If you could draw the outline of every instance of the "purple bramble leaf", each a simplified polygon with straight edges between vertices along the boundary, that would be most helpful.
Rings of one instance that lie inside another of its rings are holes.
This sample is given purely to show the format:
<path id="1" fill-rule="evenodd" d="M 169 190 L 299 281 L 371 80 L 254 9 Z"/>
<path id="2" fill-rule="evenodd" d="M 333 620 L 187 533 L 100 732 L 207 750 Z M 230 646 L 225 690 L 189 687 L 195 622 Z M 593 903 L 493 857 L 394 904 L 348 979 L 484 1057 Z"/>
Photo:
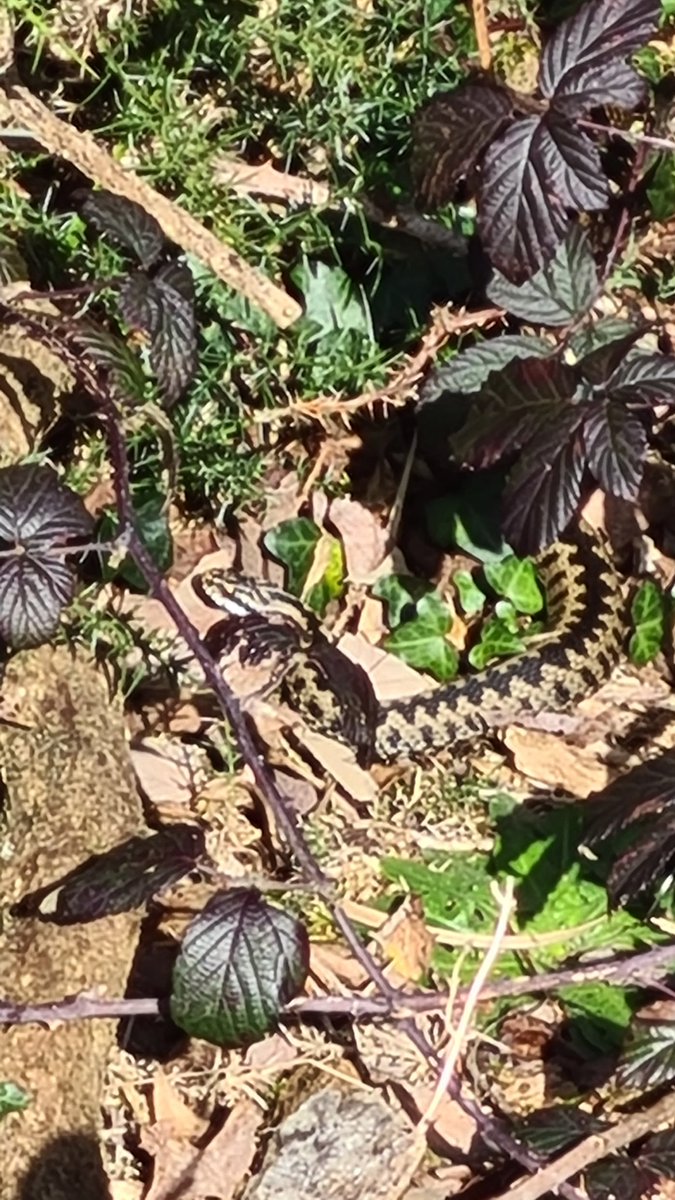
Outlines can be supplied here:
<path id="1" fill-rule="evenodd" d="M 605 104 L 631 108 L 641 103 L 646 95 L 645 84 L 625 60 L 648 41 L 658 26 L 661 10 L 659 0 L 589 0 L 557 28 L 544 48 L 539 69 L 539 87 L 543 95 L 555 102 L 564 101 L 564 112 L 570 118 Z"/>
<path id="2" fill-rule="evenodd" d="M 468 83 L 449 93 L 438 95 L 423 107 L 415 117 L 413 128 L 413 152 L 411 168 L 418 197 L 428 207 L 439 207 L 451 200 L 458 180 L 467 175 L 490 141 L 513 114 L 513 101 L 505 89 L 486 84 Z"/>

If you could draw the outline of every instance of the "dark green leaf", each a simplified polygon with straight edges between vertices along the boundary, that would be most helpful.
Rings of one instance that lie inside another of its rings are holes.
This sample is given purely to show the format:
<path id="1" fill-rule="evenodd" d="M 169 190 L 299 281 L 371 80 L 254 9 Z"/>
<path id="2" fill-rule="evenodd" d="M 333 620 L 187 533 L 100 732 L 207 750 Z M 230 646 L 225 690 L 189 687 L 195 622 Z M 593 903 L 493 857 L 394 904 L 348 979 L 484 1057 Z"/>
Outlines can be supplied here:
<path id="1" fill-rule="evenodd" d="M 31 464 L 0 469 L 0 550 L 7 556 L 0 559 L 0 635 L 8 644 L 17 649 L 41 644 L 49 640 L 58 626 L 61 614 L 74 595 L 76 577 L 65 557 L 65 552 L 91 536 L 93 521 L 76 493 L 63 484 L 52 468 Z"/>
<path id="2" fill-rule="evenodd" d="M 521 319 L 552 326 L 566 325 L 587 311 L 595 300 L 598 288 L 597 272 L 586 234 L 579 226 L 574 226 L 559 246 L 553 258 L 521 285 L 514 285 L 498 271 L 494 271 L 487 289 L 489 299 Z"/>
<path id="3" fill-rule="evenodd" d="M 30 1096 L 18 1085 L 10 1081 L 0 1081 L 0 1119 L 10 1113 L 22 1111 L 28 1107 L 31 1102 Z"/>
<path id="4" fill-rule="evenodd" d="M 268 904 L 255 889 L 234 888 L 215 895 L 188 927 L 174 969 L 170 1006 L 172 1019 L 189 1034 L 226 1047 L 245 1046 L 262 1039 L 276 1024 L 283 1006 L 299 993 L 304 984 L 308 970 L 309 944 L 305 927 L 289 914 Z"/>
<path id="5" fill-rule="evenodd" d="M 442 682 L 452 679 L 457 674 L 458 664 L 457 652 L 446 639 L 452 624 L 452 613 L 433 592 L 422 597 L 417 606 L 417 617 L 399 626 L 385 641 L 385 647 L 412 667 L 429 673 Z"/>
<path id="6" fill-rule="evenodd" d="M 90 193 L 82 205 L 83 215 L 105 233 L 110 234 L 135 254 L 142 266 L 147 269 L 156 261 L 162 251 L 165 241 L 164 235 L 158 222 L 140 205 L 113 193 L 101 190 Z"/>
<path id="7" fill-rule="evenodd" d="M 466 83 L 451 92 L 437 95 L 418 112 L 413 123 L 413 152 L 411 168 L 417 194 L 423 205 L 432 208 L 442 206 L 451 200 L 459 179 L 468 173 L 489 143 L 513 113 L 513 102 L 506 89 L 486 83 Z"/>
<path id="8" fill-rule="evenodd" d="M 516 358 L 547 357 L 553 353 L 554 347 L 544 339 L 529 335 L 504 335 L 496 339 L 488 340 L 473 346 L 454 357 L 448 365 L 432 370 L 422 392 L 420 403 L 427 404 L 443 398 L 449 393 L 471 393 L 480 391 L 492 371 L 499 371 Z"/>
<path id="9" fill-rule="evenodd" d="M 537 580 L 534 564 L 529 560 L 520 560 L 514 556 L 510 556 L 497 563 L 485 564 L 484 571 L 487 580 L 493 590 L 509 599 L 517 611 L 531 615 L 540 612 L 544 605 L 544 599 Z"/>
<path id="10" fill-rule="evenodd" d="M 660 1179 L 675 1180 L 675 1130 L 667 1129 L 651 1136 L 642 1148 L 638 1161 L 639 1165 L 644 1169 Z"/>
<path id="11" fill-rule="evenodd" d="M 151 277 L 139 272 L 129 276 L 120 290 L 119 299 L 120 310 L 127 323 L 148 333 L 150 341 L 150 361 L 167 404 L 174 404 L 186 389 L 194 376 L 197 366 L 197 347 L 193 281 L 188 266 L 173 261 L 165 264 Z"/>
<path id="12" fill-rule="evenodd" d="M 617 1068 L 617 1086 L 645 1091 L 659 1087 L 675 1078 L 675 1022 L 665 1021 L 648 1021 L 638 1018 L 634 1023 L 628 1040 Z"/>
<path id="13" fill-rule="evenodd" d="M 645 580 L 642 584 L 634 598 L 631 611 L 632 619 L 635 629 L 629 643 L 629 654 L 635 665 L 642 666 L 654 659 L 661 648 L 665 633 L 665 597 L 660 587 L 652 580 Z"/>
<path id="14" fill-rule="evenodd" d="M 607 1123 L 596 1118 L 591 1114 L 575 1106 L 557 1105 L 555 1107 L 539 1110 L 516 1124 L 514 1131 L 519 1140 L 523 1141 L 533 1150 L 548 1159 L 581 1139 L 593 1133 L 599 1133 L 607 1128 Z"/>
<path id="15" fill-rule="evenodd" d="M 426 507 L 426 522 L 429 535 L 434 544 L 444 549 L 457 546 L 480 561 L 484 562 L 500 560 L 511 551 L 504 541 L 500 527 L 500 512 L 503 481 L 494 471 L 485 475 L 466 477 L 456 491 L 430 501 Z"/>
<path id="16" fill-rule="evenodd" d="M 17 916 L 33 915 L 58 924 L 78 924 L 134 909 L 190 872 L 205 853 L 204 831 L 192 825 L 176 824 L 148 836 L 133 837 L 104 853 L 93 856 L 65 877 L 23 897 L 13 910 Z"/>
<path id="17" fill-rule="evenodd" d="M 651 184 L 647 191 L 653 219 L 657 222 L 666 222 L 675 214 L 675 167 L 671 151 L 663 154 L 655 169 L 651 179 Z"/>
<path id="18" fill-rule="evenodd" d="M 392 629 L 396 628 L 404 618 L 412 619 L 416 613 L 418 601 L 425 595 L 434 590 L 430 584 L 423 580 L 412 576 L 390 575 L 377 580 L 372 589 L 374 595 L 386 602 L 387 606 L 388 623 Z"/>
<path id="19" fill-rule="evenodd" d="M 264 545 L 274 557 L 280 560 L 288 570 L 287 585 L 288 589 L 294 596 L 300 596 L 313 561 L 316 548 L 321 537 L 321 530 L 311 519 L 300 517 L 286 520 L 267 532 L 264 538 Z"/>
<path id="20" fill-rule="evenodd" d="M 613 1155 L 600 1160 L 587 1167 L 584 1174 L 584 1181 L 589 1200 L 644 1200 L 650 1189 L 650 1179 L 643 1170 L 626 1156 Z"/>
<path id="21" fill-rule="evenodd" d="M 583 426 L 583 436 L 588 466 L 603 490 L 613 495 L 629 501 L 637 501 L 643 475 L 648 443 L 646 430 L 641 420 L 621 404 L 604 398 L 590 408 Z"/>

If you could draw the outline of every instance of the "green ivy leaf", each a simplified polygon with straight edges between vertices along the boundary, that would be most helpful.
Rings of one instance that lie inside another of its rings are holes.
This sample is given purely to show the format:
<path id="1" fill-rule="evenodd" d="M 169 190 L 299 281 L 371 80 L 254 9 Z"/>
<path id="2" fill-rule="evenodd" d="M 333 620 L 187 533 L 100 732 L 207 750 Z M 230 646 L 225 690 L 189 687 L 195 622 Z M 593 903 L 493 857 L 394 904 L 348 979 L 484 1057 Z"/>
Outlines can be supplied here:
<path id="1" fill-rule="evenodd" d="M 18 1085 L 10 1081 L 0 1081 L 0 1119 L 4 1116 L 12 1112 L 22 1111 L 28 1107 L 31 1101 L 30 1096 Z"/>
<path id="2" fill-rule="evenodd" d="M 453 583 L 457 590 L 461 607 L 467 616 L 472 616 L 482 611 L 486 601 L 486 597 L 475 582 L 469 571 L 459 570 L 453 576 Z"/>
<path id="3" fill-rule="evenodd" d="M 161 496 L 151 496 L 134 505 L 133 514 L 138 532 L 144 545 L 161 571 L 167 571 L 173 562 L 173 541 L 169 525 L 165 498 Z M 116 570 L 108 569 L 104 573 L 108 577 L 120 578 L 141 592 L 147 592 L 148 586 L 144 576 L 129 553 L 128 554 Z M 117 514 L 104 517 L 101 523 L 101 538 L 113 535 L 118 526 Z"/>
<path id="4" fill-rule="evenodd" d="M 544 599 L 536 575 L 534 564 L 530 559 L 519 559 L 514 556 L 509 556 L 499 562 L 485 564 L 484 571 L 487 580 L 494 591 L 508 599 L 517 611 L 531 615 L 540 612 L 544 604 Z"/>
<path id="5" fill-rule="evenodd" d="M 422 580 L 412 576 L 390 575 L 377 580 L 372 589 L 374 595 L 386 602 L 387 608 L 388 621 L 393 630 L 398 626 L 407 610 L 417 611 L 417 606 L 422 597 L 434 591 L 431 585 Z"/>
<path id="6" fill-rule="evenodd" d="M 458 667 L 458 654 L 445 637 L 452 626 L 453 615 L 445 604 L 433 593 L 422 597 L 418 604 L 416 618 L 399 626 L 386 640 L 385 647 L 415 669 L 426 671 L 443 683 L 456 677 Z"/>
<path id="7" fill-rule="evenodd" d="M 187 928 L 173 972 L 170 1012 L 175 1023 L 189 1034 L 217 1045 L 233 1048 L 248 1045 L 260 1040 L 276 1025 L 282 1007 L 300 991 L 306 979 L 309 961 L 309 944 L 306 929 L 294 916 L 268 904 L 253 888 L 232 888 L 215 895 Z"/>
<path id="8" fill-rule="evenodd" d="M 331 601 L 340 597 L 344 591 L 345 577 L 345 561 L 343 548 L 341 543 L 338 539 L 324 533 L 323 538 L 329 541 L 330 545 L 326 569 L 320 581 L 311 588 L 303 597 L 307 606 L 320 615 L 324 614 L 328 605 Z"/>
<path id="9" fill-rule="evenodd" d="M 635 628 L 629 644 L 629 656 L 636 665 L 641 666 L 653 660 L 659 652 L 663 641 L 665 629 L 665 610 L 666 600 L 664 594 L 653 580 L 645 580 L 639 589 L 633 601 L 631 613 Z"/>
<path id="10" fill-rule="evenodd" d="M 480 640 L 470 651 L 468 656 L 470 664 L 478 670 L 483 670 L 493 659 L 507 656 L 521 652 L 524 648 L 523 640 L 519 632 L 513 628 L 513 623 L 508 615 L 495 615 L 488 620 L 482 630 Z"/>
<path id="11" fill-rule="evenodd" d="M 300 517 L 284 521 L 272 529 L 265 535 L 264 544 L 273 556 L 280 560 L 287 569 L 287 588 L 295 596 L 301 596 L 303 588 L 311 567 L 316 549 L 321 536 L 321 530 L 312 519 Z"/>

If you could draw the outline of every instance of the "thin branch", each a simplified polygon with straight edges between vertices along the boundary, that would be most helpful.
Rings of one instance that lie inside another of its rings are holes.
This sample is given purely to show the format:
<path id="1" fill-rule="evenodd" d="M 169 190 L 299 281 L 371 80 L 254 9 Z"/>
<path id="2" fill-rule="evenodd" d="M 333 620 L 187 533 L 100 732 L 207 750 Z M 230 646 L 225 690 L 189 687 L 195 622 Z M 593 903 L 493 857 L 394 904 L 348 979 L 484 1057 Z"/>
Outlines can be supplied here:
<path id="1" fill-rule="evenodd" d="M 453 1032 L 434 1094 L 418 1126 L 418 1132 L 426 1136 L 441 1102 L 455 1074 L 482 990 L 499 955 L 512 913 L 514 904 L 514 879 L 508 878 L 506 884 L 499 914 L 490 946 L 487 950 L 469 988 L 465 1003 L 456 1028 Z"/>
<path id="2" fill-rule="evenodd" d="M 26 128 L 32 137 L 52 155 L 64 159 L 93 181 L 110 191 L 140 205 L 158 221 L 166 237 L 202 261 L 213 273 L 264 311 L 279 328 L 286 328 L 300 317 L 302 310 L 299 304 L 258 270 L 247 263 L 233 250 L 178 204 L 158 192 L 147 182 L 121 166 L 87 133 L 79 131 L 58 117 L 29 91 L 6 80 L 0 87 L 0 116 Z"/>
<path id="3" fill-rule="evenodd" d="M 483 70 L 490 70 L 492 58 L 489 36 L 485 0 L 472 0 L 472 10 L 480 61 L 480 65 Z"/>

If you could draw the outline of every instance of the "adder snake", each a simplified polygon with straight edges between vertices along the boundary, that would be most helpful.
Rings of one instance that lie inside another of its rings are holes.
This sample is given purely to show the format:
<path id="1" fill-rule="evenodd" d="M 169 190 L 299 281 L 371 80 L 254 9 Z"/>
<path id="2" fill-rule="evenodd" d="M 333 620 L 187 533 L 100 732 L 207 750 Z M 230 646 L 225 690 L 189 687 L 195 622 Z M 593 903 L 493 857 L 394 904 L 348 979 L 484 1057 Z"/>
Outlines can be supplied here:
<path id="1" fill-rule="evenodd" d="M 241 659 L 254 662 L 270 656 L 279 659 L 278 686 L 283 699 L 305 719 L 308 725 L 353 746 L 360 762 L 391 761 L 451 748 L 489 730 L 494 713 L 569 709 L 601 685 L 620 655 L 626 624 L 625 603 L 621 581 L 604 546 L 587 533 L 579 531 L 573 541 L 555 543 L 534 560 L 546 593 L 547 629 L 519 656 L 495 663 L 479 674 L 465 675 L 430 692 L 392 702 L 378 703 L 367 674 L 330 643 L 314 615 L 293 597 L 278 589 L 216 569 L 196 577 L 193 587 L 207 604 L 222 610 L 229 619 L 216 625 L 209 635 L 211 651 L 217 655 L 236 644 Z"/>

